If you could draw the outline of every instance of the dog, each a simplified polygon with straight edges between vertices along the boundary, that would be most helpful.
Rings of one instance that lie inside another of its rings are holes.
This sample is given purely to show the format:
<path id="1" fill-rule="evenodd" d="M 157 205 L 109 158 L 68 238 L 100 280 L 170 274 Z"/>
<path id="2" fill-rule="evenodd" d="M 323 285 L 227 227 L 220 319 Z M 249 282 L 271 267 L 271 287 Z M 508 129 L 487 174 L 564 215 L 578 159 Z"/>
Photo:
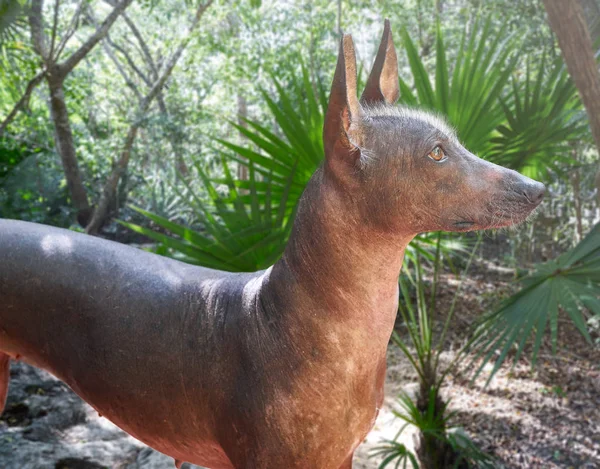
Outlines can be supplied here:
<path id="1" fill-rule="evenodd" d="M 387 345 L 397 316 L 399 275 L 405 249 L 416 234 L 429 231 L 467 231 L 507 226 L 524 220 L 542 199 L 545 186 L 515 172 L 477 158 L 461 145 L 454 132 L 442 119 L 421 111 L 393 106 L 400 95 L 396 54 L 388 21 L 362 98 L 357 97 L 355 52 L 351 35 L 342 37 L 324 125 L 325 162 L 314 174 L 301 197 L 293 228 L 282 258 L 264 272 L 236 274 L 197 267 L 112 242 L 56 228 L 18 221 L 0 220 L 0 400 L 4 401 L 8 388 L 9 360 L 17 358 L 53 373 L 104 416 L 144 443 L 174 458 L 178 466 L 185 461 L 215 469 L 352 468 L 352 454 L 372 428 L 383 400 Z"/>

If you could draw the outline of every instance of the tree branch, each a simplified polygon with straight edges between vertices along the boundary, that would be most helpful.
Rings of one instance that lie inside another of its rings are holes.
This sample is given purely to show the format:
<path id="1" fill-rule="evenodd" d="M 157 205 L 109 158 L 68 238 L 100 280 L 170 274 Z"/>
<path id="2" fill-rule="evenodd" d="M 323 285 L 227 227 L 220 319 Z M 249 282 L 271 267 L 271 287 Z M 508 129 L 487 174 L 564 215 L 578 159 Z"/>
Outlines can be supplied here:
<path id="1" fill-rule="evenodd" d="M 54 59 L 56 61 L 58 61 L 62 52 L 68 41 L 73 35 L 77 28 L 77 22 L 81 13 L 83 7 L 86 1 L 87 0 L 81 0 L 78 5 L 76 10 L 72 18 L 65 34 L 61 40 L 55 54 Z"/>
<path id="2" fill-rule="evenodd" d="M 102 43 L 104 49 L 106 53 L 114 64 L 117 69 L 119 73 L 123 78 L 128 87 L 130 87 L 134 92 L 139 102 L 144 98 L 136 85 L 123 68 L 121 63 L 114 53 L 112 49 L 115 45 L 110 38 L 110 34 L 107 34 Z M 91 11 L 86 11 L 86 16 L 91 23 L 97 26 L 96 21 Z"/>
<path id="3" fill-rule="evenodd" d="M 108 34 L 103 42 L 103 46 L 108 56 L 112 60 L 116 67 L 118 71 L 126 82 L 127 86 L 131 88 L 135 94 L 138 100 L 138 102 L 142 102 L 143 97 L 141 93 L 136 85 L 133 81 L 127 74 L 121 65 L 118 59 L 115 55 L 111 48 L 109 37 Z"/>
<path id="4" fill-rule="evenodd" d="M 149 66 L 151 70 L 153 75 L 153 79 L 156 80 L 158 76 L 158 71 L 155 64 L 149 49 L 140 32 L 138 29 L 126 13 L 124 13 L 123 18 L 126 23 L 136 38 L 141 49 L 143 53 L 145 59 Z"/>
<path id="5" fill-rule="evenodd" d="M 107 35 L 106 39 L 111 46 L 122 54 L 130 67 L 146 84 L 149 88 L 153 83 L 149 77 L 139 69 L 131 57 L 125 49 L 112 41 L 108 35 Z"/>
<path id="6" fill-rule="evenodd" d="M 137 40 L 141 50 L 150 70 L 153 80 L 158 79 L 158 70 L 148 47 L 139 30 L 127 14 L 123 13 L 123 18 Z M 167 114 L 167 110 L 163 94 L 161 89 L 157 97 L 158 102 L 161 113 L 165 115 Z"/>
<path id="7" fill-rule="evenodd" d="M 0 137 L 3 135 L 6 128 L 14 118 L 21 109 L 26 106 L 35 87 L 39 85 L 42 81 L 46 74 L 46 70 L 40 72 L 29 82 L 23 95 L 0 125 Z"/>
<path id="8" fill-rule="evenodd" d="M 49 59 L 53 61 L 54 50 L 56 43 L 55 44 L 56 39 L 56 35 L 58 23 L 58 15 L 60 8 L 60 0 L 55 0 L 54 9 L 53 21 L 51 39 L 50 46 L 50 50 L 48 54 Z"/>
<path id="9" fill-rule="evenodd" d="M 94 47 L 99 41 L 105 37 L 112 25 L 123 11 L 131 4 L 133 0 L 122 0 L 113 10 L 94 33 L 84 44 L 67 59 L 59 65 L 63 77 L 67 75 Z"/>
<path id="10" fill-rule="evenodd" d="M 157 80 L 158 76 L 158 71 L 149 48 L 142 36 L 140 31 L 129 17 L 126 12 L 123 12 L 122 17 L 132 32 L 137 41 L 141 54 L 144 58 L 150 70 L 151 77 L 150 78 L 137 67 L 134 62 L 125 49 L 121 47 L 109 40 L 111 45 L 123 54 L 131 68 L 142 78 L 148 87 L 152 86 L 153 82 Z M 158 94 L 157 99 L 160 111 L 162 114 L 167 115 L 167 110 L 162 91 L 161 89 Z M 114 6 L 116 0 L 105 0 L 109 5 Z"/>
<path id="11" fill-rule="evenodd" d="M 213 0 L 208 0 L 207 2 L 199 7 L 192 23 L 190 27 L 188 35 L 181 41 L 177 49 L 168 60 L 164 68 L 147 96 L 146 96 L 142 105 L 142 109 L 145 111 L 151 102 L 162 88 L 169 77 L 172 71 L 184 50 L 192 38 L 192 34 L 198 24 L 200 19 L 207 8 L 211 5 Z"/>
<path id="12" fill-rule="evenodd" d="M 158 76 L 158 71 L 155 64 L 149 49 L 139 30 L 133 22 L 129 17 L 125 11 L 122 16 L 124 20 L 132 32 L 138 43 L 142 52 L 142 53 L 152 72 L 152 79 L 156 80 Z M 115 0 L 105 0 L 105 2 L 112 6 L 116 5 L 115 4 Z"/>

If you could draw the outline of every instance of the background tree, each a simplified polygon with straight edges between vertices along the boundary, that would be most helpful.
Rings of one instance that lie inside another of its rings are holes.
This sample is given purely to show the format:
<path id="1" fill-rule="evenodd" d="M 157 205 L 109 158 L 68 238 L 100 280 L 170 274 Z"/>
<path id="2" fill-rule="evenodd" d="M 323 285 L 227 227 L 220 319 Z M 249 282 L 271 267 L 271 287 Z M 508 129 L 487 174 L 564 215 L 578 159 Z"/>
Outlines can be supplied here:
<path id="1" fill-rule="evenodd" d="M 61 157 L 67 183 L 73 204 L 77 210 L 78 221 L 84 227 L 89 220 L 92 212 L 79 167 L 64 92 L 64 83 L 66 79 L 73 70 L 108 32 L 115 21 L 124 10 L 128 7 L 132 0 L 124 0 L 118 3 L 94 33 L 74 52 L 67 59 L 61 60 L 61 56 L 69 40 L 77 29 L 84 2 L 80 3 L 71 19 L 69 28 L 60 40 L 57 36 L 57 31 L 60 12 L 60 1 L 56 1 L 54 5 L 53 20 L 50 39 L 46 34 L 44 22 L 43 0 L 32 0 L 28 15 L 32 45 L 41 60 L 42 72 L 47 82 L 50 98 L 50 105 L 55 132 L 57 150 Z"/>
<path id="2" fill-rule="evenodd" d="M 590 34 L 581 3 L 577 1 L 543 0 L 548 16 L 548 20 L 557 37 L 563 57 L 572 78 L 579 91 L 583 103 L 586 109 L 592 134 L 599 152 L 600 152 L 600 74 L 595 57 Z M 600 170 L 597 171 L 595 180 L 598 193 L 598 199 L 600 204 Z"/>
<path id="3" fill-rule="evenodd" d="M 144 115 L 148 110 L 152 102 L 159 94 L 173 70 L 184 50 L 191 40 L 191 35 L 198 25 L 203 14 L 213 1 L 207 0 L 206 3 L 201 3 L 198 7 L 187 34 L 180 42 L 152 84 L 149 91 L 140 101 L 136 118 L 129 128 L 127 134 L 123 148 L 112 172 L 105 184 L 98 204 L 93 211 L 93 215 L 86 225 L 86 233 L 95 234 L 106 220 L 111 202 L 115 199 L 118 184 L 122 176 L 126 172 L 131 156 L 132 148 Z"/>

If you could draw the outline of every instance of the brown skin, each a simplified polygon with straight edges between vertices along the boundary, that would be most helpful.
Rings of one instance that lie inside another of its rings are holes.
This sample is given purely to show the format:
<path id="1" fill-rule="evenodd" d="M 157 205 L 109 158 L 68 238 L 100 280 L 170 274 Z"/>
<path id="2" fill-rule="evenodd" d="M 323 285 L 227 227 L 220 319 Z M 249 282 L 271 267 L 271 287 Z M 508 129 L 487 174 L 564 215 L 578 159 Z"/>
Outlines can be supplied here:
<path id="1" fill-rule="evenodd" d="M 8 380 L 6 356 L 19 357 L 58 376 L 103 415 L 134 436 L 173 458 L 216 469 L 352 468 L 352 454 L 373 425 L 383 398 L 386 349 L 396 316 L 398 301 L 398 279 L 405 247 L 418 232 L 442 229 L 456 231 L 502 226 L 525 218 L 540 200 L 544 186 L 508 170 L 480 160 L 463 148 L 441 122 L 419 113 L 389 110 L 398 95 L 394 45 L 386 22 L 383 41 L 360 105 L 356 97 L 356 67 L 351 37 L 343 38 L 324 129 L 326 162 L 311 179 L 301 199 L 292 234 L 281 260 L 268 270 L 251 274 L 232 274 L 191 266 L 107 241 L 51 227 L 7 220 L 0 222 L 0 395 L 5 393 Z M 437 163 L 431 157 L 433 148 L 440 146 L 447 158 Z"/>

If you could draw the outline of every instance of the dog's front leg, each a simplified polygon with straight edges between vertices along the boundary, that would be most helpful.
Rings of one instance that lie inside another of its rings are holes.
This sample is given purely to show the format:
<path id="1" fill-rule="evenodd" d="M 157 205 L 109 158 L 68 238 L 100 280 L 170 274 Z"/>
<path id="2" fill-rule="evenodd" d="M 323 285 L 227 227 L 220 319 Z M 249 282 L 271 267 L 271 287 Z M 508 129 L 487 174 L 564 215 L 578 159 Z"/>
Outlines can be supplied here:
<path id="1" fill-rule="evenodd" d="M 5 405 L 8 392 L 9 381 L 10 375 L 10 357 L 4 353 L 0 352 L 0 416 L 2 413 Z"/>

